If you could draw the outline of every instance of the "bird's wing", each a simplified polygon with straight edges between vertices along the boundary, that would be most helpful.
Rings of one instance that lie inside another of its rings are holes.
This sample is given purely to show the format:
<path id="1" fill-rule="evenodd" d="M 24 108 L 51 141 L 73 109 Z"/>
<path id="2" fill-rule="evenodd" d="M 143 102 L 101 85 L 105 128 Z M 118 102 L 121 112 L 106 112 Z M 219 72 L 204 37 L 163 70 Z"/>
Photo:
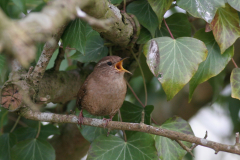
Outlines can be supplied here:
<path id="1" fill-rule="evenodd" d="M 86 90 L 87 82 L 86 80 L 79 90 L 77 96 L 76 104 L 79 110 L 83 109 L 82 108 L 81 103 L 83 99 L 86 94 Z"/>

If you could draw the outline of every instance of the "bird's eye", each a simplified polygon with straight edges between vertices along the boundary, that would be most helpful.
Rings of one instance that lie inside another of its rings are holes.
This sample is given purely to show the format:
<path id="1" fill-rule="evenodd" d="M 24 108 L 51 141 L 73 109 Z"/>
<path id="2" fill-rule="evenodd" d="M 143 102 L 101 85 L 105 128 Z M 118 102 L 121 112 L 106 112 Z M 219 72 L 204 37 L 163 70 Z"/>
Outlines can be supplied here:
<path id="1" fill-rule="evenodd" d="M 106 63 L 110 66 L 112 65 L 112 62 L 111 63 L 110 61 Z"/>

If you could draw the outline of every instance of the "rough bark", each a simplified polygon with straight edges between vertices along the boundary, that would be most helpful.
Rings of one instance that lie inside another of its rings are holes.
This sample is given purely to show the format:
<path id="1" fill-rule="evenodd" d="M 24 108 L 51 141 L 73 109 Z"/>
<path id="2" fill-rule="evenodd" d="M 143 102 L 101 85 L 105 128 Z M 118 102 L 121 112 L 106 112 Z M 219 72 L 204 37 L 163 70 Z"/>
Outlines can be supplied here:
<path id="1" fill-rule="evenodd" d="M 240 155 L 240 149 L 239 142 L 238 142 L 234 145 L 228 145 L 215 142 L 202 138 L 196 137 L 192 135 L 182 133 L 162 128 L 155 127 L 141 123 L 131 123 L 121 122 L 112 121 L 108 122 L 106 127 L 115 130 L 113 129 L 122 130 L 127 130 L 143 132 L 161 136 L 167 137 L 174 140 L 180 140 L 185 141 L 210 148 L 216 151 L 214 152 L 217 153 L 221 151 L 232 153 Z M 63 115 L 50 113 L 34 112 L 32 111 L 28 108 L 24 108 L 20 110 L 20 115 L 24 116 L 25 118 L 40 121 L 42 121 L 60 123 L 73 123 L 77 124 L 78 120 L 77 116 L 73 115 Z M 83 118 L 83 124 L 86 125 L 104 128 L 106 124 L 105 120 L 96 119 L 90 118 Z"/>

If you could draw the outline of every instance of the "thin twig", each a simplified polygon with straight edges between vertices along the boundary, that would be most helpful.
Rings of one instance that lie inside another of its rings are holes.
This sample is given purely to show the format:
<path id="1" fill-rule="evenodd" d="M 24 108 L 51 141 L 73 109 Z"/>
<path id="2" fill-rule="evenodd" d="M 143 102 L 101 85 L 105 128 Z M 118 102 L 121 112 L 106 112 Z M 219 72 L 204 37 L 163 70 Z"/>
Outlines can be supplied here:
<path id="1" fill-rule="evenodd" d="M 38 131 L 36 136 L 36 140 L 38 138 L 41 130 L 41 121 L 39 121 Z"/>
<path id="2" fill-rule="evenodd" d="M 163 20 L 165 24 L 166 28 L 167 26 L 168 31 L 172 38 L 173 40 L 174 38 L 167 24 L 165 20 L 165 18 L 163 18 Z"/>
<path id="3" fill-rule="evenodd" d="M 122 130 L 124 138 L 124 141 L 127 142 L 127 138 L 126 135 L 125 130 Z M 121 123 L 122 121 L 123 123 L 121 113 L 119 109 L 118 112 Z"/>
<path id="4" fill-rule="evenodd" d="M 231 59 L 236 69 L 237 67 L 238 69 L 238 66 L 234 60 L 233 58 Z"/>
<path id="5" fill-rule="evenodd" d="M 151 117 L 151 120 L 157 125 L 159 124 Z"/>
<path id="6" fill-rule="evenodd" d="M 142 75 L 144 85 L 145 95 L 145 107 L 147 104 L 147 90 L 145 78 L 142 68 L 139 61 L 136 56 L 132 49 L 131 48 L 131 52 L 137 63 L 139 67 L 140 71 Z"/>
<path id="7" fill-rule="evenodd" d="M 192 157 L 195 157 L 191 151 L 191 149 L 186 146 L 179 140 L 175 140 L 182 148 L 192 155 Z"/>
<path id="8" fill-rule="evenodd" d="M 15 123 L 10 132 L 11 134 L 13 132 L 19 121 L 21 117 L 22 116 L 18 116 L 18 117 Z"/>
<path id="9" fill-rule="evenodd" d="M 57 58 L 56 57 L 53 69 L 56 71 L 60 71 L 59 70 L 62 60 L 64 60 L 64 56 L 65 52 L 63 48 L 59 48 L 59 50 Z"/>
<path id="10" fill-rule="evenodd" d="M 196 144 L 192 146 L 191 149 L 192 150 L 198 146 L 198 144 Z M 204 139 L 207 139 L 208 134 L 207 130 L 204 137 Z"/>
<path id="11" fill-rule="evenodd" d="M 142 108 L 145 108 L 145 106 L 137 96 L 136 94 L 128 82 L 126 82 L 128 87 L 131 91 L 140 104 L 144 107 Z"/>
<path id="12" fill-rule="evenodd" d="M 142 112 L 141 118 L 141 122 L 139 123 L 144 123 L 145 115 L 144 109 Z"/>
<path id="13" fill-rule="evenodd" d="M 123 5 L 123 11 L 126 12 L 126 0 L 124 0 Z"/>
<path id="14" fill-rule="evenodd" d="M 77 50 L 75 48 L 65 47 L 65 49 L 73 50 Z M 63 46 L 59 46 L 59 48 L 63 48 Z"/>
<path id="15" fill-rule="evenodd" d="M 28 127 L 28 125 L 23 122 L 20 120 L 19 120 L 18 124 L 24 127 Z M 8 119 L 14 121 L 15 121 L 17 120 L 18 119 L 12 116 L 8 116 Z"/>
<path id="16" fill-rule="evenodd" d="M 205 139 L 197 137 L 193 135 L 187 134 L 180 132 L 170 130 L 163 128 L 156 127 L 144 124 L 140 125 L 139 123 L 131 123 L 123 122 L 111 121 L 107 123 L 107 128 L 111 128 L 113 131 L 114 129 L 121 130 L 127 130 L 143 132 L 166 137 L 172 139 L 177 139 L 183 141 L 185 141 L 210 148 L 218 151 L 222 151 L 226 152 L 233 153 L 240 155 L 240 146 L 236 145 L 230 145 L 219 143 Z M 29 109 L 30 108 L 25 107 L 20 110 L 20 114 L 25 118 L 34 120 L 41 121 L 56 123 L 72 123 L 77 124 L 78 122 L 78 117 L 74 115 L 66 115 L 50 113 L 34 112 Z M 84 125 L 85 125 L 104 128 L 105 125 L 105 121 L 101 119 L 88 118 L 84 117 L 83 120 Z"/>
<path id="17" fill-rule="evenodd" d="M 236 135 L 236 144 L 235 145 L 239 144 L 239 132 L 237 132 Z"/>

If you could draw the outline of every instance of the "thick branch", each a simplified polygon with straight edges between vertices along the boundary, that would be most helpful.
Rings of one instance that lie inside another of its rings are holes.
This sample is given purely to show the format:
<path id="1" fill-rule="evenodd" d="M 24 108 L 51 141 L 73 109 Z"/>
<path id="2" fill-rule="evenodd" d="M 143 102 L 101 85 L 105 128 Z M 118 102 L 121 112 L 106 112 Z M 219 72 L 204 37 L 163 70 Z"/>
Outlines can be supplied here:
<path id="1" fill-rule="evenodd" d="M 131 40 L 131 36 L 133 33 L 133 28 L 129 21 L 122 16 L 118 8 L 110 4 L 109 4 L 108 0 L 73 0 L 69 1 L 63 0 L 49 2 L 45 8 L 40 12 L 28 14 L 25 18 L 18 21 L 11 20 L 5 15 L 0 8 L 0 17 L 1 21 L 0 28 L 0 51 L 11 54 L 18 59 L 18 60 L 23 66 L 27 67 L 30 63 L 35 57 L 36 48 L 35 45 L 38 42 L 45 42 L 49 40 L 50 35 L 56 33 L 56 30 L 71 20 L 75 18 L 77 14 L 76 7 L 80 8 L 93 17 L 99 19 L 110 19 L 112 20 L 108 27 L 109 29 L 104 29 L 101 27 L 93 26 L 93 28 L 99 32 L 105 38 L 111 41 L 113 43 L 125 47 L 128 45 Z"/>
<path id="2" fill-rule="evenodd" d="M 127 130 L 143 132 L 161 136 L 167 137 L 171 139 L 186 141 L 192 143 L 193 143 L 210 148 L 214 149 L 216 153 L 220 151 L 221 151 L 238 154 L 240 155 L 240 147 L 237 145 L 228 145 L 215 142 L 202 138 L 195 137 L 195 136 L 182 133 L 174 131 L 161 128 L 159 128 L 148 125 L 136 123 L 131 123 L 121 122 L 111 121 L 107 124 L 107 128 L 114 129 L 123 130 Z M 20 112 L 21 115 L 26 118 L 29 119 L 40 121 L 52 122 L 57 123 L 78 123 L 78 119 L 77 116 L 73 115 L 64 115 L 49 113 L 34 112 L 27 108 L 23 108 Z M 105 124 L 104 120 L 88 118 L 84 118 L 83 120 L 83 124 L 86 125 L 104 128 Z"/>
<path id="3" fill-rule="evenodd" d="M 18 59 L 18 60 L 23 66 L 27 67 L 31 61 L 35 58 L 36 47 L 35 46 L 36 42 L 43 41 L 41 42 L 46 42 L 51 35 L 56 32 L 56 30 L 67 22 L 74 18 L 76 14 L 75 7 L 78 6 L 82 8 L 94 2 L 93 0 L 81 0 L 83 1 L 75 0 L 68 1 L 62 0 L 57 1 L 53 1 L 49 2 L 47 6 L 39 13 L 31 13 L 23 19 L 18 21 L 15 21 L 8 19 L 0 8 L 0 17 L 1 21 L 0 28 L 0 45 L 2 50 L 7 53 L 11 54 Z"/>

